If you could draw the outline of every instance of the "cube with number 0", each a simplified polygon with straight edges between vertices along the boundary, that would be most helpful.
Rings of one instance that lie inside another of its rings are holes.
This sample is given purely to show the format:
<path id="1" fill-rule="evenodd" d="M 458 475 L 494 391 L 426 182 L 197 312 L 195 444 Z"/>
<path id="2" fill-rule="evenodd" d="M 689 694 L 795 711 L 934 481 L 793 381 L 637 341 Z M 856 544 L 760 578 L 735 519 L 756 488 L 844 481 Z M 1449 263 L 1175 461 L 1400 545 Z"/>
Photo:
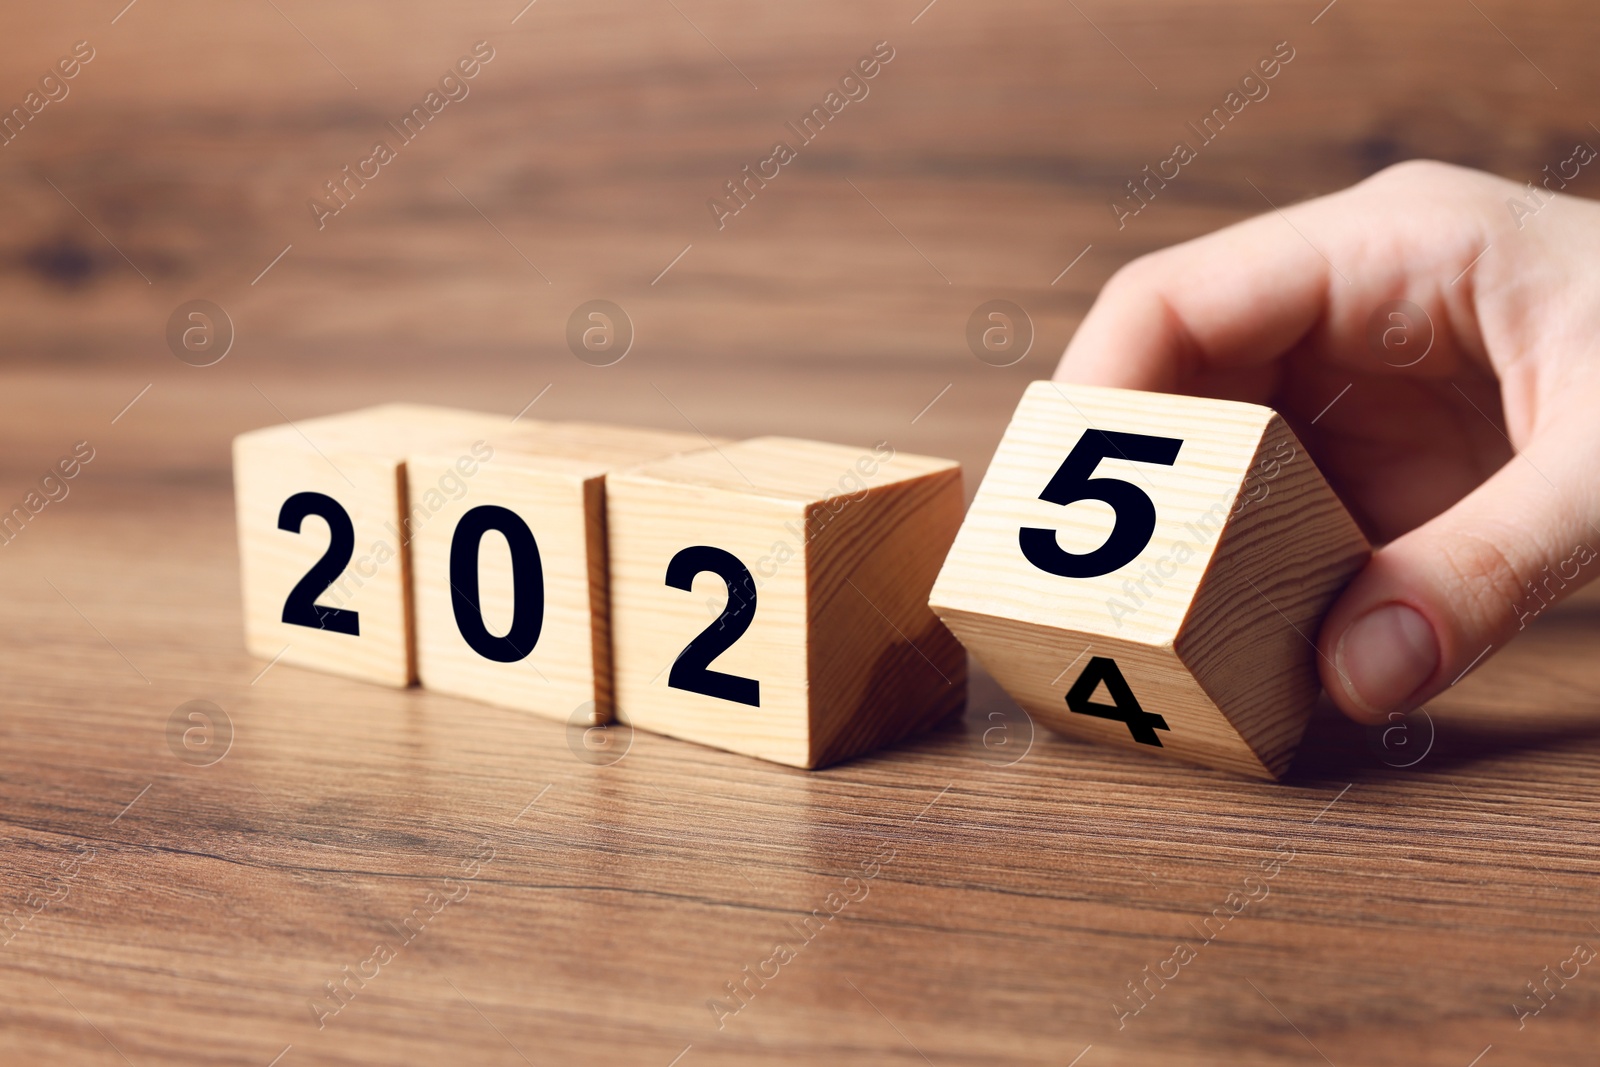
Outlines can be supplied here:
<path id="1" fill-rule="evenodd" d="M 408 460 L 410 508 L 428 516 L 412 533 L 412 564 L 419 680 L 427 688 L 569 721 L 596 724 L 610 721 L 612 704 L 605 486 L 608 471 L 724 443 L 697 435 L 578 423 L 540 423 L 502 438 L 493 458 L 469 479 L 460 476 L 457 457 L 447 452 L 413 455 Z"/>
<path id="2" fill-rule="evenodd" d="M 953 461 L 897 453 L 887 443 L 867 450 L 771 436 L 672 458 L 609 475 L 607 493 L 617 717 L 635 726 L 799 767 L 822 767 L 906 736 L 957 713 L 965 703 L 965 652 L 928 607 L 927 594 L 961 519 L 961 468 Z"/>
<path id="3" fill-rule="evenodd" d="M 1027 388 L 931 594 L 932 608 L 1024 710 L 1058 731 L 1272 779 L 1286 770 L 1320 690 L 1314 642 L 1321 615 L 1369 555 L 1369 545 L 1282 418 L 1266 407 L 1234 402 L 1038 382 Z"/>

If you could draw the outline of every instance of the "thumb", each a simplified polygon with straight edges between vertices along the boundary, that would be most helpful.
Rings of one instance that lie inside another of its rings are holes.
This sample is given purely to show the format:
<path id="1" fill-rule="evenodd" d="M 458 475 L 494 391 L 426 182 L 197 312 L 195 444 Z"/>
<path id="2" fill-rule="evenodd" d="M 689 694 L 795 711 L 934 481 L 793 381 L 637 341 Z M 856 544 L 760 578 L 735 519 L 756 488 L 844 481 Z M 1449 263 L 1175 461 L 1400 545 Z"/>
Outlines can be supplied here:
<path id="1" fill-rule="evenodd" d="M 1585 477 L 1585 458 L 1600 455 L 1586 430 L 1574 435 L 1545 434 L 1531 445 L 1451 509 L 1377 551 L 1324 619 L 1318 643 L 1322 685 L 1343 712 L 1360 722 L 1380 722 L 1392 713 L 1409 711 L 1448 688 L 1520 632 L 1553 603 L 1577 590 L 1600 572 L 1597 495 L 1593 479 Z M 1573 435 L 1590 447 L 1574 447 Z"/>

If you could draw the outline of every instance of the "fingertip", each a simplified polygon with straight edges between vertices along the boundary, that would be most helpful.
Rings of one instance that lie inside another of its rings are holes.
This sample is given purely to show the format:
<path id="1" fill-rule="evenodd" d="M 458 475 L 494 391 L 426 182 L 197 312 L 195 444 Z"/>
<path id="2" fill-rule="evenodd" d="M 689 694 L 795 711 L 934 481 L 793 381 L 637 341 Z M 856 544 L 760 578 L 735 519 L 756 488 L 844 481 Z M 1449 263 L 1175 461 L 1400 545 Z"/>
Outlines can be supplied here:
<path id="1" fill-rule="evenodd" d="M 1363 724 L 1381 723 L 1394 714 L 1408 712 L 1423 702 L 1428 684 L 1438 672 L 1443 655 L 1441 638 L 1424 611 L 1404 600 L 1387 599 L 1352 612 L 1336 612 L 1330 620 L 1339 619 L 1343 624 L 1338 630 L 1323 633 L 1321 671 L 1324 687 L 1335 704 L 1349 717 Z"/>

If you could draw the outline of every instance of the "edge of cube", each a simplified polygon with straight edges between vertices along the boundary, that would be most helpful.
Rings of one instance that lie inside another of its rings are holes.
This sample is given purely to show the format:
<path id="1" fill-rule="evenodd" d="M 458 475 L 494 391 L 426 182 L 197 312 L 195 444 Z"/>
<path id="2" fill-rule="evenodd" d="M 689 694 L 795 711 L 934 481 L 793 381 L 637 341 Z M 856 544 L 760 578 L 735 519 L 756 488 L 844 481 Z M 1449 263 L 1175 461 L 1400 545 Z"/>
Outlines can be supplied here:
<path id="1" fill-rule="evenodd" d="M 1316 628 L 1329 606 L 1371 555 L 1371 546 L 1285 419 L 1273 412 L 1249 468 L 1255 473 L 1271 462 L 1303 461 L 1285 482 L 1275 476 L 1257 482 L 1265 491 L 1259 501 L 1247 499 L 1254 474 L 1247 476 L 1173 643 L 1174 652 L 1275 779 L 1287 772 L 1322 691 L 1317 667 Z M 1230 635 L 1222 643 L 1202 641 L 1210 613 L 1228 618 L 1209 625 Z M 1290 667 L 1264 679 L 1250 664 L 1265 660 Z M 1309 529 L 1308 537 L 1285 539 L 1280 535 L 1285 526 Z M 1241 634 L 1233 621 L 1245 609 L 1254 609 Z M 1284 445 L 1295 450 L 1286 461 L 1281 458 Z M 1262 648 L 1282 650 L 1280 655 L 1262 654 Z"/>

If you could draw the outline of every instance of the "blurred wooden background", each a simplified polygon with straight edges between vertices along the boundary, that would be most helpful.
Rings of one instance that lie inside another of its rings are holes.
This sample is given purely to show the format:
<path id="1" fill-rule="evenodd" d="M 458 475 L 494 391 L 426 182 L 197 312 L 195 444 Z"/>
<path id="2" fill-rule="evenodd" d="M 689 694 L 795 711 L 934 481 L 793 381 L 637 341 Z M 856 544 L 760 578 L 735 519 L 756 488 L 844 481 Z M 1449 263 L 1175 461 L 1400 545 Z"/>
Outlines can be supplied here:
<path id="1" fill-rule="evenodd" d="M 514 410 L 553 381 L 541 410 L 683 428 L 652 382 L 712 433 L 771 431 L 896 444 L 937 453 L 956 427 L 982 414 L 988 431 L 962 459 L 980 470 L 1001 423 L 991 414 L 1051 366 L 1103 280 L 1130 257 L 1266 208 L 1249 181 L 1279 204 L 1337 189 L 1397 160 L 1430 155 L 1529 180 L 1596 131 L 1593 13 L 1577 2 L 1183 2 L 728 3 L 717 0 L 318 5 L 278 0 L 221 5 L 173 0 L 25 5 L 7 14 L 0 55 L 8 107 L 81 38 L 97 56 L 0 156 L 3 329 L 0 352 L 12 373 L 116 376 L 119 392 L 154 381 L 150 406 L 167 413 L 236 404 L 249 425 L 277 420 L 250 380 L 294 417 L 409 391 L 403 371 L 423 373 L 427 398 Z M 352 164 L 479 39 L 495 50 L 464 101 L 452 103 L 320 232 L 307 202 Z M 1279 40 L 1297 57 L 1149 208 L 1119 231 L 1107 204 L 1126 180 L 1162 158 Z M 719 233 L 705 204 L 746 163 L 754 164 L 880 40 L 896 57 L 800 156 Z M 232 317 L 238 338 L 225 362 L 201 372 L 176 363 L 163 341 L 167 315 L 188 298 L 216 300 Z M 638 341 L 624 362 L 603 370 L 579 364 L 564 344 L 567 316 L 594 297 L 617 301 L 632 317 Z M 1009 369 L 981 365 L 966 346 L 965 323 L 978 304 L 1000 297 L 1022 305 L 1037 330 L 1030 355 Z M 2 429 L 7 463 L 27 457 L 34 425 L 12 419 Z M 197 436 L 193 460 L 219 461 L 222 434 Z M 947 383 L 954 386 L 914 427 L 910 421 Z M 737 401 L 697 401 L 713 383 Z"/>
<path id="2" fill-rule="evenodd" d="M 966 729 L 813 776 L 641 734 L 626 761 L 601 768 L 574 757 L 561 726 L 421 692 L 391 692 L 253 661 L 242 652 L 227 445 L 239 430 L 396 398 L 617 421 L 734 436 L 776 432 L 958 457 L 974 488 L 1025 382 L 1045 376 L 1103 280 L 1133 256 L 1279 204 L 1337 189 L 1399 159 L 1432 155 L 1527 181 L 1600 134 L 1592 5 L 1478 0 L 822 2 L 682 0 L 315 4 L 302 0 L 102 0 L 11 6 L 0 18 L 0 105 L 9 110 L 81 39 L 96 55 L 0 154 L 0 501 L 17 502 L 76 440 L 92 441 L 96 458 L 0 557 L 0 796 L 4 910 L 61 890 L 61 858 L 97 851 L 66 891 L 0 951 L 0 1048 L 12 1062 L 159 1063 L 745 1063 L 1377 1063 L 1493 1066 L 1591 1057 L 1600 983 L 1586 970 L 1520 1030 L 1511 1005 L 1593 931 L 1596 608 L 1572 602 L 1434 706 L 1439 743 L 1414 769 L 1376 757 L 1350 723 L 1322 718 L 1288 784 L 1268 787 L 1040 737 L 1013 767 L 986 743 L 995 722 L 1024 726 L 980 675 Z M 323 1032 L 305 1004 L 487 838 L 500 850 L 479 890 Z M 899 849 L 870 896 L 723 1032 L 703 1006 L 882 841 Z M 1110 1005 L 1284 841 L 1301 851 L 1281 882 L 1124 1032 Z M 1119 230 L 1107 203 L 1283 40 L 1296 58 L 1148 208 Z M 481 40 L 495 53 L 469 88 L 319 232 L 307 204 Z M 884 40 L 896 58 L 720 233 L 705 205 Z M 221 764 L 186 766 L 165 739 L 173 708 L 201 696 L 228 709 L 238 741 Z M 173 308 L 200 297 L 226 308 L 237 338 L 220 364 L 185 366 L 164 339 Z M 596 297 L 626 309 L 637 339 L 620 364 L 590 367 L 566 348 L 568 315 Z M 1022 305 L 1037 335 L 1026 359 L 995 368 L 967 348 L 967 317 L 992 298 Z"/>

